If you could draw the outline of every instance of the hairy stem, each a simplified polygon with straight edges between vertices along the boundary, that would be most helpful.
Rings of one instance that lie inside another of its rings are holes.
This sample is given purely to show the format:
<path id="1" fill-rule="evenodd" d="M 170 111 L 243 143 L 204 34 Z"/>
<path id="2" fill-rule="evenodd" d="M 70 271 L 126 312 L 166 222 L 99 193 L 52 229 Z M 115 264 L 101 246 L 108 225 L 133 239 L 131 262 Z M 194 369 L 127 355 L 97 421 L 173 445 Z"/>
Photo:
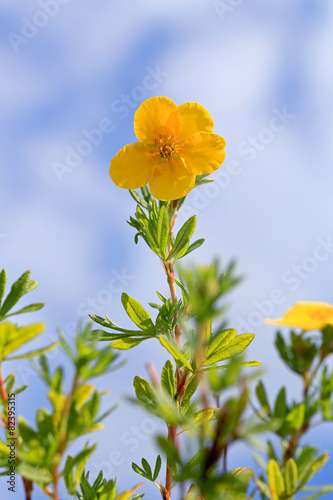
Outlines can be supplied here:
<path id="1" fill-rule="evenodd" d="M 165 270 L 167 275 L 167 279 L 170 291 L 171 299 L 173 304 L 177 303 L 177 297 L 173 264 L 173 260 L 171 259 L 165 263 Z M 177 210 L 180 200 L 175 200 L 170 202 L 169 210 L 169 214 L 175 210 L 174 214 L 170 217 L 170 229 L 168 243 L 168 252 L 170 252 L 172 248 L 171 239 L 174 225 L 175 225 L 177 217 Z M 171 500 L 172 479 L 169 461 L 167 461 L 166 472 L 166 478 L 165 489 L 161 490 L 163 500 Z M 186 375 L 184 378 L 182 368 L 177 368 L 177 398 L 179 394 L 181 400 L 185 392 L 184 388 L 186 381 Z M 168 439 L 173 448 L 177 446 L 176 440 L 177 430 L 177 425 L 170 425 L 168 428 Z M 175 325 L 175 337 L 177 340 L 179 345 L 181 345 L 181 337 L 182 331 L 177 320 L 177 312 L 174 317 Z"/>

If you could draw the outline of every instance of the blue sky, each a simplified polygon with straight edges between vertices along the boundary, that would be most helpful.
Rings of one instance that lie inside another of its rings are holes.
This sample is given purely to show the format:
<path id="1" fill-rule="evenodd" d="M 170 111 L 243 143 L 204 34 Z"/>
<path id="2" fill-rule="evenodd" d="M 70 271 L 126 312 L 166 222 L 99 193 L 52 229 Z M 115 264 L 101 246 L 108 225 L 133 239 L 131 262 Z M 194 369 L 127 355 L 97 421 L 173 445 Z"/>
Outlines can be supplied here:
<path id="1" fill-rule="evenodd" d="M 274 328 L 263 325 L 263 315 L 279 316 L 297 300 L 318 300 L 332 303 L 333 238 L 332 219 L 332 146 L 333 72 L 331 60 L 333 6 L 330 0 L 219 1 L 208 0 L 128 1 L 45 0 L 5 2 L 0 6 L 0 90 L 1 169 L 0 174 L 0 258 L 12 282 L 28 268 L 40 284 L 33 297 L 48 304 L 35 318 L 47 322 L 46 334 L 39 344 L 54 336 L 57 325 L 62 325 L 69 338 L 74 323 L 92 307 L 126 326 L 127 320 L 120 306 L 120 293 L 125 290 L 144 304 L 154 299 L 154 291 L 168 292 L 159 260 L 152 258 L 142 242 L 136 247 L 133 232 L 125 222 L 135 207 L 127 192 L 113 185 L 108 174 L 110 160 L 123 145 L 134 142 L 133 116 L 142 99 L 163 94 L 177 102 L 196 101 L 207 107 L 215 120 L 215 132 L 226 138 L 227 159 L 217 175 L 217 184 L 189 194 L 185 214 L 198 214 L 197 237 L 206 237 L 206 244 L 191 257 L 194 262 L 210 262 L 216 255 L 224 262 L 237 257 L 239 271 L 247 278 L 230 297 L 229 322 L 243 333 L 249 329 L 257 335 L 248 356 L 265 361 L 269 391 L 275 396 L 283 376 L 292 396 L 296 397 L 300 388 L 280 362 L 274 348 Z M 108 430 L 93 437 L 100 443 L 93 460 L 124 487 L 137 481 L 136 475 L 128 470 L 131 461 L 155 455 L 147 415 L 125 404 L 107 420 Z M 101 388 L 112 390 L 110 405 L 130 392 L 134 375 L 146 376 L 144 364 L 153 358 L 160 369 L 165 356 L 153 342 L 126 355 L 129 361 L 121 373 L 100 380 Z M 24 363 L 17 368 L 22 379 L 28 379 L 33 387 L 19 399 L 19 410 L 32 421 L 38 405 L 47 404 L 44 390 Z M 128 443 L 129 434 L 138 421 L 145 427 L 138 451 Z M 327 449 L 333 448 L 326 426 L 313 437 Z M 110 449 L 122 452 L 122 465 L 111 465 Z M 326 257 L 318 260 L 318 245 Z M 64 362 L 59 355 L 54 362 Z"/>

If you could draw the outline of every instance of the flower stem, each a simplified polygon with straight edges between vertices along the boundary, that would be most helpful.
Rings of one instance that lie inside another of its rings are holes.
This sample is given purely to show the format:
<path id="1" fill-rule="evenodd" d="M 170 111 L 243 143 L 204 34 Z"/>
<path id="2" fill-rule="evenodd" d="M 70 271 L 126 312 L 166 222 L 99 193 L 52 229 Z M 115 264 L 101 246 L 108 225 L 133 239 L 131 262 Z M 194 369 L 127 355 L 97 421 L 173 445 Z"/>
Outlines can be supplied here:
<path id="1" fill-rule="evenodd" d="M 171 259 L 165 263 L 165 270 L 167 275 L 167 279 L 170 291 L 171 299 L 173 304 L 177 303 L 177 297 L 173 264 L 173 260 Z M 168 252 L 170 253 L 172 246 L 171 239 L 174 225 L 175 225 L 177 217 L 177 210 L 180 200 L 174 200 L 170 202 L 169 210 L 169 214 L 174 211 L 173 215 L 170 218 L 170 227 L 168 243 Z M 171 500 L 172 478 L 170 470 L 170 464 L 167 460 L 165 489 L 161 490 L 163 500 Z M 181 400 L 185 392 L 184 388 L 186 381 L 186 375 L 184 378 L 182 368 L 177 368 L 177 397 L 181 394 Z M 172 447 L 176 447 L 177 425 L 170 425 L 168 428 L 168 439 Z M 176 312 L 174 316 L 175 326 L 175 337 L 177 340 L 179 345 L 181 345 L 181 339 L 182 331 L 178 322 L 177 321 L 178 314 Z"/>

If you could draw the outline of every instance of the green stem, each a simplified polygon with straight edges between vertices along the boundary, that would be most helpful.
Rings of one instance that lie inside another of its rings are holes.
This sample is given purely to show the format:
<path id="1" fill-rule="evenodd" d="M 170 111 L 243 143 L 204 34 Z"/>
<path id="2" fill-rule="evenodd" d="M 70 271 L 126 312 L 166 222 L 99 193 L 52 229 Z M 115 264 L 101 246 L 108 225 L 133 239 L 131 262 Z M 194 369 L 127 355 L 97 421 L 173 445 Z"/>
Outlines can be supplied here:
<path id="1" fill-rule="evenodd" d="M 304 423 L 302 427 L 298 430 L 294 432 L 290 439 L 286 450 L 283 457 L 283 465 L 285 465 L 288 459 L 293 457 L 299 442 L 303 435 L 307 432 L 310 427 L 311 418 L 306 422 Z M 311 373 L 310 369 L 303 374 L 303 392 L 304 402 L 305 404 L 312 383 L 324 360 L 326 356 L 326 352 L 322 351 L 318 362 L 316 366 Z"/>
<path id="2" fill-rule="evenodd" d="M 177 303 L 177 297 L 173 264 L 173 260 L 171 259 L 165 263 L 165 267 L 172 303 L 173 304 Z M 174 225 L 175 225 L 177 217 L 177 210 L 180 200 L 174 200 L 170 202 L 169 213 L 175 210 L 174 214 L 170 217 L 170 227 L 168 243 L 168 252 L 169 254 L 172 248 L 171 239 Z M 166 472 L 166 480 L 165 487 L 161 491 L 163 500 L 171 500 L 172 480 L 169 461 L 167 461 Z M 184 387 L 185 387 L 186 379 L 183 375 L 182 368 L 177 368 L 177 394 L 182 398 L 185 392 Z M 172 447 L 176 447 L 177 425 L 170 425 L 168 428 L 168 439 Z M 175 325 L 175 337 L 177 340 L 179 345 L 181 345 L 181 339 L 182 331 L 178 322 L 177 321 L 178 316 L 176 312 L 174 317 Z"/>

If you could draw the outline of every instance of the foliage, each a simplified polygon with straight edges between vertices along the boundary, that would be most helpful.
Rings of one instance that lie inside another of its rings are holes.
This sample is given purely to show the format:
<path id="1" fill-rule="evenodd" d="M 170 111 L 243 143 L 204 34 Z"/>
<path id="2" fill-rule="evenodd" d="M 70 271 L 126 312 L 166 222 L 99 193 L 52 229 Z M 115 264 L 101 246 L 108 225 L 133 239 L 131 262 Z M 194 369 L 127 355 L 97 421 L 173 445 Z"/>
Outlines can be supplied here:
<path id="1" fill-rule="evenodd" d="M 69 496 L 81 500 L 138 500 L 144 497 L 142 486 L 148 482 L 154 484 L 163 500 L 171 500 L 178 487 L 182 500 L 237 500 L 264 499 L 273 500 L 312 499 L 331 494 L 333 486 L 313 486 L 311 480 L 324 466 L 330 456 L 306 442 L 307 433 L 319 423 L 333 421 L 333 372 L 328 362 L 333 350 L 333 327 L 326 323 L 317 332 L 291 330 L 288 338 L 277 331 L 276 347 L 282 361 L 303 386 L 299 400 L 292 400 L 286 386 L 280 389 L 274 401 L 265 388 L 261 370 L 250 370 L 261 365 L 261 361 L 246 361 L 245 351 L 254 339 L 254 332 L 238 332 L 227 323 L 225 297 L 240 281 L 233 262 L 223 268 L 217 259 L 210 265 L 179 266 L 179 261 L 204 244 L 204 239 L 193 239 L 196 223 L 195 216 L 191 217 L 173 234 L 178 212 L 186 199 L 156 202 L 146 186 L 129 192 L 137 204 L 135 215 L 129 219 L 130 226 L 135 229 L 135 244 L 141 238 L 161 261 L 170 292 L 169 298 L 157 291 L 157 302 L 149 302 L 149 311 L 136 299 L 123 292 L 120 303 L 133 324 L 132 329 L 122 328 L 107 316 L 89 315 L 98 328 L 79 325 L 74 342 L 70 344 L 60 328 L 58 342 L 32 351 L 15 352 L 42 333 L 44 323 L 20 326 L 10 321 L 12 316 L 39 310 L 44 306 L 38 303 L 16 309 L 17 302 L 37 285 L 26 271 L 14 284 L 6 297 L 6 271 L 0 272 L 0 383 L 1 421 L 5 434 L 0 443 L 1 475 L 8 475 L 13 470 L 22 477 L 26 500 L 31 500 L 37 487 L 48 497 L 59 500 L 64 488 Z M 94 379 L 122 366 L 121 351 L 131 349 L 148 340 L 158 342 L 167 358 L 159 375 L 152 363 L 148 367 L 148 378 L 135 376 L 130 401 L 165 423 L 165 432 L 155 437 L 160 452 L 152 462 L 143 457 L 140 464 L 132 463 L 132 468 L 143 482 L 122 492 L 117 491 L 116 479 L 103 477 L 102 470 L 93 482 L 90 477 L 89 461 L 96 446 L 86 439 L 86 434 L 103 429 L 102 422 L 118 405 L 101 414 L 101 394 L 93 383 Z M 15 414 L 11 401 L 28 386 L 16 386 L 15 373 L 2 378 L 4 362 L 30 358 L 37 375 L 46 387 L 48 406 L 37 409 L 34 424 Z M 239 466 L 232 471 L 228 465 L 230 450 L 237 443 L 242 443 L 253 451 L 254 464 L 252 468 L 244 466 L 241 456 Z M 63 365 L 51 366 L 47 356 L 50 349 L 58 349 L 60 357 L 66 357 L 72 367 L 71 384 L 67 387 Z M 16 459 L 11 466 L 8 439 L 15 440 Z M 196 185 L 211 181 L 205 174 L 196 177 Z M 69 447 L 75 442 L 77 452 L 70 454 Z"/>

